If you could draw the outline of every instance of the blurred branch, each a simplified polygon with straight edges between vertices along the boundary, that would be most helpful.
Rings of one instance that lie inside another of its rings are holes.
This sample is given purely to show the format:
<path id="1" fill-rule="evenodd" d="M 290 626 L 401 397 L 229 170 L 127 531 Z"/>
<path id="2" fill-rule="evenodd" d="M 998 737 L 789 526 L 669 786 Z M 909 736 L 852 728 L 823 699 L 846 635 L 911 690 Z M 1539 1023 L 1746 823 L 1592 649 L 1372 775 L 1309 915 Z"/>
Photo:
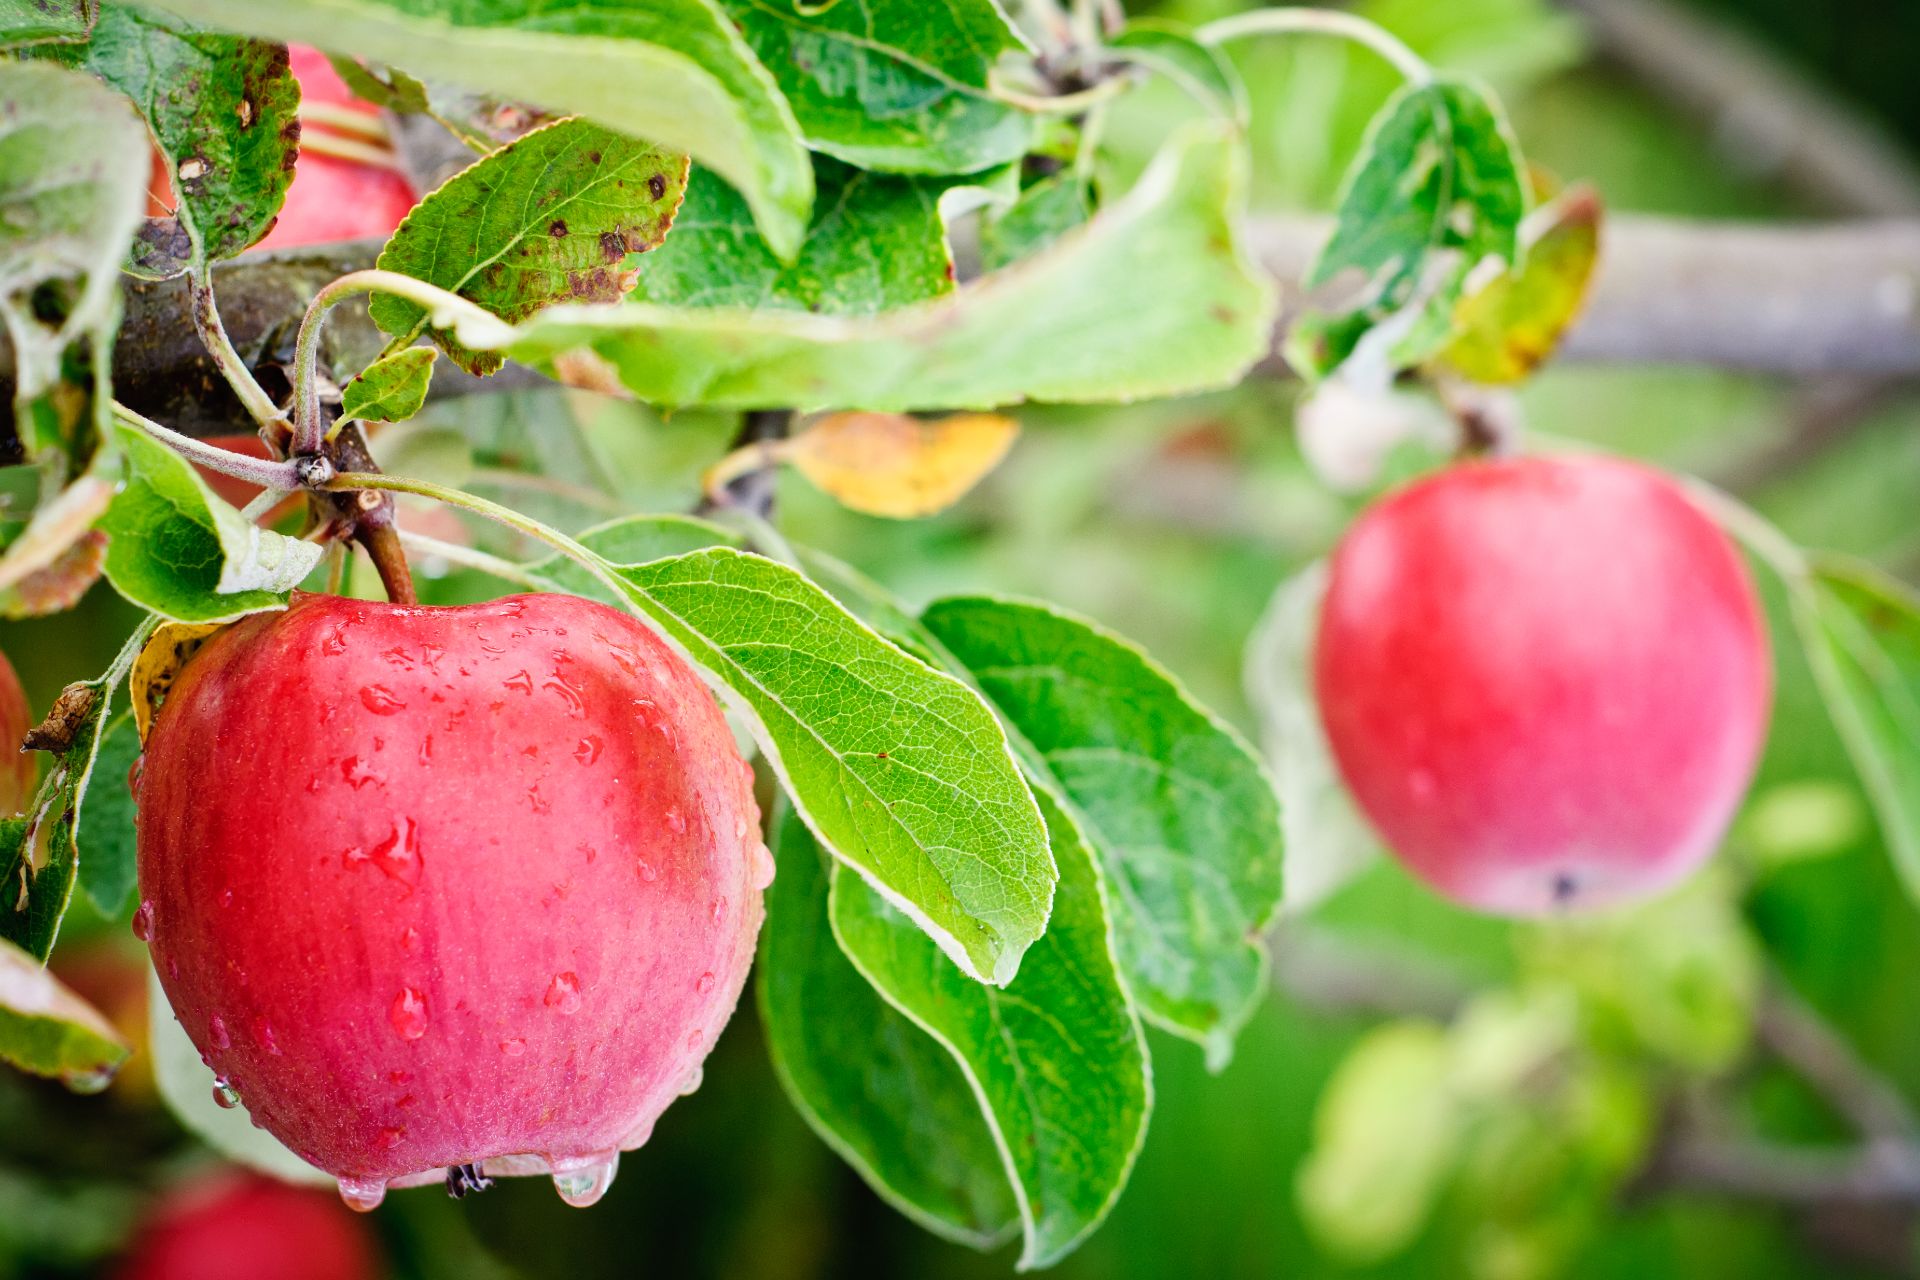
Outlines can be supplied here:
<path id="1" fill-rule="evenodd" d="M 1759 180 L 1778 181 L 1833 213 L 1873 217 L 1920 215 L 1920 170 L 1886 132 L 1847 107 L 1833 91 L 1813 83 L 1758 42 L 1723 24 L 1697 15 L 1664 0 L 1561 0 L 1563 6 L 1581 16 L 1602 52 L 1629 70 L 1638 81 L 1707 125 L 1725 161 Z"/>
<path id="2" fill-rule="evenodd" d="M 1456 1015 L 1474 991 L 1470 984 L 1426 953 L 1408 953 L 1295 922 L 1281 925 L 1270 938 L 1271 968 L 1276 988 L 1294 1002 L 1325 1012 L 1347 1012 L 1447 1020 Z"/>
<path id="3" fill-rule="evenodd" d="M 1783 985 L 1776 984 L 1763 1000 L 1756 1029 L 1759 1042 L 1804 1079 L 1863 1136 L 1871 1140 L 1913 1140 L 1920 1137 L 1920 1125 L 1909 1102 L 1891 1082 L 1861 1059 L 1852 1046 L 1807 1003 Z"/>

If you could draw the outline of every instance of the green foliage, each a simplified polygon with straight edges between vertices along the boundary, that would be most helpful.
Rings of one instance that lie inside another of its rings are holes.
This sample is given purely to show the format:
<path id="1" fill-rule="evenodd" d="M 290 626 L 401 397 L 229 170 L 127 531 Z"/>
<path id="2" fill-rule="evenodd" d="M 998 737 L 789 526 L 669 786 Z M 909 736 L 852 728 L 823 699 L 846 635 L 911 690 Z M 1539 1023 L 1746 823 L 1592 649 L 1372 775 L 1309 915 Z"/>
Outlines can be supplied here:
<path id="1" fill-rule="evenodd" d="M 888 1202 L 930 1230 L 976 1248 L 991 1248 L 1019 1229 L 1019 1215 L 1004 1159 L 958 1058 L 879 994 L 839 947 L 828 917 L 831 863 L 790 807 L 774 820 L 774 840 L 778 869 L 769 897 L 757 971 L 759 1004 L 772 1058 L 788 1096 L 810 1125 Z"/>
<path id="2" fill-rule="evenodd" d="M 1020 157 L 1034 135 L 1031 118 L 988 94 L 988 75 L 1000 54 L 1021 48 L 1021 41 L 993 0 L 945 0 L 938 21 L 930 21 L 922 0 L 856 0 L 852 3 L 807 3 L 803 0 L 721 0 L 786 94 L 810 147 L 864 168 L 913 173 L 973 173 Z"/>
<path id="3" fill-rule="evenodd" d="M 429 390 L 437 350 L 429 347 L 411 347 L 395 352 L 376 361 L 342 387 L 341 422 L 355 420 L 397 422 L 412 418 L 424 405 Z"/>
<path id="4" fill-rule="evenodd" d="M 102 11 L 89 43 L 70 57 L 134 102 L 160 146 L 179 205 L 174 215 L 148 218 L 131 250 L 128 270 L 147 278 L 164 278 L 238 254 L 266 234 L 278 214 L 292 176 L 299 134 L 296 114 L 300 96 L 284 46 L 202 30 L 174 18 L 110 2 Z"/>
<path id="5" fill-rule="evenodd" d="M 812 200 L 811 171 L 790 110 L 739 34 L 708 0 L 652 0 L 644 5 L 595 0 L 576 5 L 530 9 L 516 0 L 288 0 L 266 5 L 249 0 L 152 0 L 163 7 L 209 25 L 283 41 L 307 43 L 390 62 L 412 73 L 590 120 L 697 158 L 744 193 L 766 238 L 783 256 L 796 250 Z"/>
<path id="6" fill-rule="evenodd" d="M 1129 195 L 1103 209 L 1083 232 L 986 279 L 937 300 L 864 319 L 724 310 L 682 310 L 635 303 L 615 310 L 554 309 L 523 325 L 506 353 L 541 367 L 585 348 L 602 358 L 635 395 L 662 404 L 859 408 L 988 407 L 1030 399 L 1101 402 L 1168 395 L 1224 384 L 1240 376 L 1266 350 L 1275 304 L 1272 286 L 1245 257 L 1235 221 L 1244 174 L 1245 154 L 1229 126 L 1197 126 L 1178 135 Z"/>
<path id="7" fill-rule="evenodd" d="M 133 428 L 117 426 L 119 446 L 125 456 L 126 480 L 100 524 L 111 538 L 105 567 L 108 579 L 126 599 L 165 617 L 184 622 L 226 622 L 249 613 L 285 606 L 287 593 L 317 565 L 325 548 L 257 527 L 217 496 L 184 458 Z"/>
<path id="8" fill-rule="evenodd" d="M 985 597 L 936 600 L 922 615 L 924 626 L 1009 723 L 1029 767 L 1058 800 L 1099 860 L 1112 898 L 1116 947 L 1129 986 L 1146 1015 L 1161 1026 L 1206 1045 L 1210 1062 L 1224 1066 L 1234 1039 L 1264 992 L 1268 960 L 1260 935 L 1278 905 L 1281 891 L 1280 816 L 1271 783 L 1250 748 L 1138 649 L 1112 633 L 1048 606 Z"/>
<path id="9" fill-rule="evenodd" d="M 96 21 L 98 0 L 0 0 L 0 47 L 15 47 L 46 43 L 64 43 L 84 40 Z"/>
<path id="10" fill-rule="evenodd" d="M 1167 78 L 1212 113 L 1246 125 L 1249 114 L 1248 90 L 1236 67 L 1217 47 L 1199 42 L 1188 31 L 1172 23 L 1144 20 L 1132 22 L 1109 46 L 1110 54 Z"/>
<path id="11" fill-rule="evenodd" d="M 586 120 L 566 120 L 537 129 L 475 162 L 422 201 L 394 233 L 376 263 L 380 268 L 409 275 L 465 297 L 510 322 L 518 322 L 559 301 L 613 302 L 629 289 L 628 258 L 660 245 L 684 197 L 688 173 L 687 156 L 634 140 Z M 388 293 L 371 302 L 368 313 L 383 331 L 406 339 L 431 325 L 422 307 Z M 499 353 L 470 351 L 442 329 L 429 328 L 436 342 L 467 372 L 491 374 L 504 362 Z"/>
<path id="12" fill-rule="evenodd" d="M 1426 359 L 1452 334 L 1454 310 L 1471 276 L 1488 260 L 1504 268 L 1518 261 L 1518 231 L 1527 206 L 1521 159 L 1501 110 L 1485 89 L 1464 80 L 1439 78 L 1400 89 L 1377 117 L 1345 182 L 1335 233 L 1316 258 L 1305 280 L 1308 289 L 1324 286 L 1343 276 L 1355 276 L 1355 301 L 1332 311 L 1310 311 L 1297 321 L 1288 339 L 1288 358 L 1305 376 L 1320 377 L 1357 355 L 1365 344 L 1377 350 L 1369 359 L 1381 378 Z"/>
<path id="13" fill-rule="evenodd" d="M 82 798 L 79 825 L 79 886 L 93 905 L 105 918 L 120 916 L 136 884 L 135 808 L 129 778 L 139 759 L 142 745 L 133 713 L 130 708 L 112 717 L 101 738 L 94 766 L 101 782 L 88 788 Z"/>
<path id="14" fill-rule="evenodd" d="M 835 934 L 851 960 L 883 996 L 954 1054 L 979 1098 L 1014 1185 L 1024 1239 L 1022 1266 L 1048 1266 L 1073 1249 L 1102 1220 L 1123 1187 L 1145 1134 L 1150 1098 L 1146 1046 L 1113 955 L 1100 873 L 1071 817 L 1042 790 L 1039 795 L 1061 880 L 1048 930 L 1027 955 L 1019 976 L 1002 991 L 968 981 L 942 958 L 927 938 L 864 881 L 836 868 L 828 907 Z"/>
<path id="15" fill-rule="evenodd" d="M 39 961 L 9 941 L 0 940 L 0 1059 L 34 1074 L 58 1078 L 78 1092 L 94 1092 L 104 1087 L 131 1051 L 111 1025 L 96 1011 L 50 975 Z"/>
<path id="16" fill-rule="evenodd" d="M 1046 247 L 1093 216 L 1093 203 L 1088 184 L 1076 174 L 1064 171 L 1029 184 L 1010 205 L 1002 209 L 989 208 L 980 226 L 980 248 L 983 270 L 999 270 Z"/>
<path id="17" fill-rule="evenodd" d="M 1523 225 L 1523 254 L 1520 262 L 1459 303 L 1455 316 L 1457 332 L 1435 359 L 1442 368 L 1483 384 L 1519 383 L 1548 358 L 1583 304 L 1599 250 L 1601 208 L 1597 195 L 1589 188 L 1576 188 L 1536 211 Z"/>

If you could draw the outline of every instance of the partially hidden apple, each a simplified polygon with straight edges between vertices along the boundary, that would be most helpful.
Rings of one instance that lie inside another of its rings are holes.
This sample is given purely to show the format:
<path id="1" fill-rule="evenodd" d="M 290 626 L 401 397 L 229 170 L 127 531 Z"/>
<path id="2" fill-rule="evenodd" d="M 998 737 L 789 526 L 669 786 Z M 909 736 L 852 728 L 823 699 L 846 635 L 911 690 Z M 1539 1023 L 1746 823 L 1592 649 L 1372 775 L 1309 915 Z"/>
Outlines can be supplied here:
<path id="1" fill-rule="evenodd" d="M 491 1174 L 548 1172 L 569 1203 L 592 1203 L 611 1180 L 619 1152 L 644 1143 L 662 1110 L 698 1083 L 702 1063 L 734 1008 L 752 957 L 772 862 L 761 839 L 750 776 L 713 695 L 679 655 L 633 617 L 584 599 L 550 593 L 453 608 L 406 607 L 308 594 L 218 632 L 189 660 L 156 716 L 137 783 L 140 902 L 135 919 L 177 1018 L 220 1081 L 215 1092 L 338 1182 L 350 1205 L 372 1207 L 388 1187 L 445 1178 L 458 1191 Z"/>
<path id="2" fill-rule="evenodd" d="M 302 122 L 309 143 L 301 148 L 279 217 L 257 248 L 282 249 L 390 235 L 413 208 L 418 198 L 405 177 L 394 166 L 327 153 L 312 146 L 312 135 L 323 132 L 311 118 Z M 377 120 L 378 109 L 354 96 L 321 52 L 297 44 L 289 48 L 291 67 L 300 85 L 303 102 L 319 103 Z"/>
<path id="3" fill-rule="evenodd" d="M 0 653 L 0 815 L 20 814 L 29 807 L 37 789 L 37 765 L 35 755 L 22 749 L 22 741 L 36 723 L 29 702 L 11 662 Z"/>
<path id="4" fill-rule="evenodd" d="M 374 1280 L 384 1272 L 367 1227 L 326 1194 L 224 1169 L 169 1191 L 136 1232 L 119 1267 L 113 1272 L 114 1280 Z"/>
<path id="5" fill-rule="evenodd" d="M 1770 711 L 1771 671 L 1764 623 L 1745 566 L 1725 534 L 1668 478 L 1646 467 L 1603 458 L 1529 458 L 1458 465 L 1388 497 L 1356 521 L 1334 556 L 1314 649 L 1314 677 L 1321 714 L 1341 775 L 1389 848 L 1420 878 L 1462 905 L 1525 917 L 1643 898 L 1677 882 L 1712 854 L 1751 778 Z"/>

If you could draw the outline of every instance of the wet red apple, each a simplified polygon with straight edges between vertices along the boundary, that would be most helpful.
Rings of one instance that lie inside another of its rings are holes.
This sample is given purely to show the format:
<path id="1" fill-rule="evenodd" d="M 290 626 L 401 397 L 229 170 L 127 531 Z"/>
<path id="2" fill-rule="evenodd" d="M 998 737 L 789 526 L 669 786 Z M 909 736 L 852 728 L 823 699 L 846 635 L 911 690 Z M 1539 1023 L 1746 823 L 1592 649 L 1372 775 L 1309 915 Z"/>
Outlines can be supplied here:
<path id="1" fill-rule="evenodd" d="M 23 813 L 30 805 L 37 788 L 37 766 L 35 754 L 21 750 L 21 742 L 36 723 L 24 691 L 10 662 L 0 653 L 0 815 Z"/>
<path id="2" fill-rule="evenodd" d="M 1357 521 L 1334 556 L 1313 657 L 1320 710 L 1340 772 L 1385 842 L 1412 871 L 1453 900 L 1488 912 L 1529 915 L 1638 899 L 1679 881 L 1712 853 L 1749 782 L 1765 732 L 1772 679 L 1763 621 L 1743 562 L 1727 538 L 1668 478 L 1641 466 L 1600 458 L 1537 458 L 1459 465 L 1390 496 Z"/>
<path id="3" fill-rule="evenodd" d="M 539 594 L 456 608 L 424 608 L 298 594 L 287 611 L 254 615 L 217 634 L 191 658 L 155 719 L 137 789 L 140 905 L 135 919 L 177 1017 L 220 1081 L 219 1093 L 305 1159 L 338 1178 L 349 1203 L 370 1208 L 388 1185 L 445 1177 L 458 1188 L 484 1173 L 549 1172 L 570 1202 L 591 1202 L 606 1188 L 620 1151 L 644 1143 L 661 1111 L 697 1083 L 702 1062 L 734 1008 L 751 959 L 772 864 L 761 841 L 750 778 L 715 699 L 689 666 L 635 618 L 578 597 Z"/>
<path id="4" fill-rule="evenodd" d="M 258 248 L 281 249 L 366 238 L 385 238 L 395 229 L 416 204 L 416 195 L 407 180 L 395 167 L 328 154 L 316 149 L 310 138 L 298 155 L 293 178 L 277 221 Z M 322 53 L 304 46 L 289 47 L 292 70 L 300 84 L 303 102 L 324 104 L 377 120 L 378 108 L 353 96 Z M 303 136 L 327 132 L 324 126 L 311 119 L 303 121 Z"/>
<path id="5" fill-rule="evenodd" d="M 171 1191 L 136 1233 L 119 1268 L 113 1272 L 115 1280 L 372 1280 L 382 1273 L 368 1229 L 326 1194 L 234 1172 L 223 1172 Z"/>

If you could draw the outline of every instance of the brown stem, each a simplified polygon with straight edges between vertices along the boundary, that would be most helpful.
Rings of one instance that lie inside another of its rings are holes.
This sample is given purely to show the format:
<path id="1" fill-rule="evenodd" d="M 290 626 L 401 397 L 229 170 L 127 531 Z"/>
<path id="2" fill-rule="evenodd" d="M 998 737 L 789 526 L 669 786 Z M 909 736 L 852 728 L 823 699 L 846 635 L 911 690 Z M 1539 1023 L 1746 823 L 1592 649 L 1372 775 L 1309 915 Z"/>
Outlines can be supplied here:
<path id="1" fill-rule="evenodd" d="M 325 527 L 319 535 L 334 542 L 349 538 L 366 551 L 380 577 L 390 602 L 402 605 L 418 604 L 410 570 L 395 525 L 395 506 L 392 493 L 371 489 L 343 491 L 314 487 L 307 491 Z M 370 452 L 359 423 L 349 423 L 325 447 L 324 457 L 338 473 L 377 473 L 379 469 Z"/>
<path id="2" fill-rule="evenodd" d="M 389 599 L 393 604 L 409 606 L 419 603 L 408 564 L 396 530 L 390 518 L 377 521 L 364 519 L 356 523 L 353 538 L 367 553 L 380 577 Z M 360 491 L 369 494 L 373 491 Z"/>

